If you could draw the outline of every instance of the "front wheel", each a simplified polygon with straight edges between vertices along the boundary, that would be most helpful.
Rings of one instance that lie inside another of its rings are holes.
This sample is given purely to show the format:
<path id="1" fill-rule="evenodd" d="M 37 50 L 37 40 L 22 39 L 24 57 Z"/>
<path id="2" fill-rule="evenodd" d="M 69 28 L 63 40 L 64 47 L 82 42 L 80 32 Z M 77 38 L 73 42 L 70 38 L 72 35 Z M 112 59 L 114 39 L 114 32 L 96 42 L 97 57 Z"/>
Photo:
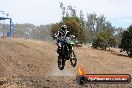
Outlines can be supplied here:
<path id="1" fill-rule="evenodd" d="M 65 60 L 59 56 L 58 57 L 58 66 L 60 70 L 63 70 L 65 65 Z"/>
<path id="2" fill-rule="evenodd" d="M 77 59 L 75 54 L 73 50 L 70 55 L 70 61 L 72 66 L 75 67 L 77 63 Z"/>

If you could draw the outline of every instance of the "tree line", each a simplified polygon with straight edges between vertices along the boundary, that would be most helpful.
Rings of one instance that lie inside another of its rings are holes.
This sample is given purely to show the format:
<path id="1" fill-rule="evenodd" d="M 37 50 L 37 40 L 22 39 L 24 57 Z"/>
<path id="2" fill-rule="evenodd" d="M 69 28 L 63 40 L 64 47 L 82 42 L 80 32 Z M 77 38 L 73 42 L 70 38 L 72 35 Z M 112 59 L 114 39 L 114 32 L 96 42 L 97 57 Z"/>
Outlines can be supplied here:
<path id="1" fill-rule="evenodd" d="M 68 27 L 68 31 L 72 32 L 70 33 L 76 36 L 76 42 L 83 43 L 81 44 L 91 43 L 93 48 L 100 48 L 104 50 L 108 47 L 114 47 L 121 48 L 121 51 L 126 51 L 128 55 L 128 56 L 132 56 L 132 25 L 126 29 L 120 27 L 118 28 L 114 27 L 109 21 L 107 21 L 105 16 L 103 15 L 99 15 L 99 16 L 95 13 L 88 13 L 85 15 L 84 16 L 83 11 L 79 11 L 79 14 L 77 14 L 77 10 L 72 6 L 70 5 L 65 7 L 63 3 L 60 3 L 60 8 L 62 12 L 62 17 L 60 21 L 60 22 L 52 24 L 36 26 L 32 24 L 27 23 L 23 24 L 14 24 L 14 34 L 19 38 L 33 39 L 37 39 L 47 41 L 53 41 L 53 37 L 56 32 L 60 29 L 61 25 L 66 24 Z M 0 23 L 0 36 L 5 35 L 9 30 L 9 25 Z"/>
<path id="2" fill-rule="evenodd" d="M 64 6 L 64 4 L 62 3 L 60 3 L 60 8 L 62 11 L 62 18 L 60 22 L 56 23 L 51 26 L 51 36 L 53 36 L 55 32 L 57 32 L 60 28 L 61 25 L 66 24 L 68 26 L 68 30 L 77 37 L 76 38 L 76 39 L 78 42 L 86 44 L 87 43 L 92 43 L 94 47 L 95 46 L 98 46 L 95 48 L 99 47 L 104 49 L 101 45 L 97 43 L 100 42 L 106 46 L 104 47 L 110 46 L 112 46 L 117 47 L 119 43 L 120 45 L 121 36 L 120 38 L 121 34 L 121 33 L 124 29 L 120 27 L 118 28 L 117 28 L 113 26 L 112 25 L 109 21 L 107 21 L 105 16 L 103 15 L 98 16 L 96 13 L 87 13 L 86 15 L 86 19 L 85 16 L 83 13 L 83 11 L 79 11 L 79 15 L 77 15 L 77 10 L 70 5 L 71 6 Z M 112 40 L 112 41 L 109 40 L 113 39 Z"/>
<path id="3" fill-rule="evenodd" d="M 86 15 L 86 19 L 84 16 L 83 11 L 80 11 L 79 15 L 77 15 L 77 10 L 70 5 L 71 6 L 64 6 L 64 4 L 62 3 L 60 3 L 60 7 L 62 11 L 62 17 L 61 21 L 52 25 L 51 26 L 51 34 L 52 38 L 54 34 L 55 33 L 60 29 L 61 25 L 66 24 L 68 26 L 68 30 L 74 35 L 76 36 L 76 39 L 78 42 L 86 44 L 87 43 L 92 43 L 92 47 L 95 48 L 100 48 L 104 50 L 106 50 L 107 47 L 114 47 L 121 48 L 121 51 L 126 51 L 129 57 L 130 56 L 131 58 L 132 54 L 132 25 L 126 29 L 122 28 L 121 27 L 117 28 L 113 26 L 112 25 L 109 21 L 107 21 L 105 16 L 103 15 L 98 16 L 96 13 L 89 13 Z"/>
<path id="4" fill-rule="evenodd" d="M 46 41 L 52 41 L 52 37 L 50 35 L 50 30 L 49 30 L 51 26 L 51 24 L 47 25 L 44 25 L 36 26 L 32 24 L 26 23 L 24 24 L 14 24 L 14 33 L 15 37 L 19 38 L 32 39 L 36 39 Z M 0 24 L 0 37 L 4 36 L 3 35 L 3 32 L 5 36 L 7 36 L 7 32 L 9 32 L 9 24 Z"/>

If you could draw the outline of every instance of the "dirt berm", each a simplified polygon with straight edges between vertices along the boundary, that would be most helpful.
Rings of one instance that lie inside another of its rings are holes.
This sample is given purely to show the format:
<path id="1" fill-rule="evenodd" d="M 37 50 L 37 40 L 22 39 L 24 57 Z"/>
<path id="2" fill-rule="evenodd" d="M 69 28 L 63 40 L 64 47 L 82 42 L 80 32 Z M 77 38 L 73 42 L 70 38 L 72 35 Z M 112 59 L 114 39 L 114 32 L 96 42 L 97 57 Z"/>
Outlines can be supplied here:
<path id="1" fill-rule="evenodd" d="M 76 76 L 78 73 L 78 66 L 81 65 L 85 68 L 88 74 L 128 74 L 132 75 L 132 58 L 128 58 L 126 54 L 124 53 L 120 53 L 118 49 L 116 49 L 112 48 L 111 51 L 106 51 L 94 49 L 85 45 L 83 47 L 75 48 L 74 49 L 76 55 L 78 60 L 77 65 L 75 68 L 70 65 L 70 61 L 66 61 L 66 65 L 64 69 L 65 70 L 60 71 L 57 66 L 57 59 L 56 46 L 54 43 L 50 43 L 42 41 L 34 40 L 14 39 L 0 39 L 0 88 L 83 88 L 81 87 L 100 88 L 132 88 L 132 82 L 129 84 L 86 84 L 82 86 L 78 85 L 76 81 Z"/>

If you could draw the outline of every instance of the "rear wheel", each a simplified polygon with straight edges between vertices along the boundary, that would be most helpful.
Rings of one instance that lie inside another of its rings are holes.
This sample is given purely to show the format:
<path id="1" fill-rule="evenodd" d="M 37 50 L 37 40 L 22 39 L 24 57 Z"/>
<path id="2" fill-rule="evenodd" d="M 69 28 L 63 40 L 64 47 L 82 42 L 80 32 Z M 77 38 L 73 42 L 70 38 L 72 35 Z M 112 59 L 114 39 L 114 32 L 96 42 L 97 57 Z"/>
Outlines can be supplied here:
<path id="1" fill-rule="evenodd" d="M 75 67 L 77 63 L 77 59 L 75 54 L 73 50 L 70 55 L 70 61 L 72 66 Z"/>
<path id="2" fill-rule="evenodd" d="M 58 56 L 58 66 L 60 70 L 63 70 L 65 65 L 65 61 L 62 57 Z"/>

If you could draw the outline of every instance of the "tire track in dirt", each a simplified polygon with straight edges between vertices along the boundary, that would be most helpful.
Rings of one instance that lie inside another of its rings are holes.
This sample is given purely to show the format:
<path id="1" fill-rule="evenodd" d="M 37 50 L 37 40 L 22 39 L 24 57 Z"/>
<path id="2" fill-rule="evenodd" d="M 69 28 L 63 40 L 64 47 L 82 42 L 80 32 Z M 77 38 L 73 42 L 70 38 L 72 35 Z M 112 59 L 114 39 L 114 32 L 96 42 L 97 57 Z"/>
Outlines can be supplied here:
<path id="1" fill-rule="evenodd" d="M 15 72 L 11 72 L 10 74 L 7 73 L 9 73 L 8 69 L 6 72 L 1 72 L 1 76 L 5 73 L 6 75 L 12 77 L 8 79 L 12 80 L 10 82 L 7 78 L 7 83 L 6 85 L 6 82 L 3 88 L 12 88 L 12 87 L 17 88 L 46 88 L 44 87 L 53 88 L 80 88 L 84 87 L 97 88 L 97 87 L 104 88 L 120 88 L 118 87 L 126 88 L 130 88 L 132 87 L 132 83 L 130 84 L 90 84 L 83 86 L 79 86 L 76 82 L 76 77 L 74 77 L 78 74 L 77 70 L 79 65 L 84 65 L 84 67 L 88 69 L 88 74 L 93 73 L 102 73 L 100 74 L 107 73 L 127 73 L 132 74 L 132 67 L 131 69 L 132 60 L 131 58 L 119 56 L 115 54 L 111 54 L 110 52 L 93 49 L 88 47 L 89 46 L 84 47 L 76 48 L 74 50 L 77 57 L 77 65 L 76 67 L 72 67 L 69 60 L 67 60 L 65 66 L 64 70 L 59 70 L 58 66 L 57 65 L 57 60 L 56 45 L 50 43 L 39 41 L 29 40 L 31 41 L 19 40 L 11 40 L 9 41 L 5 39 L 0 41 L 1 42 L 1 46 L 0 46 L 3 53 L 0 53 L 1 57 L 0 60 L 3 64 L 2 65 L 4 69 L 0 69 L 3 70 L 8 66 L 12 70 L 14 69 Z M 12 76 L 13 73 L 19 76 L 17 80 L 17 76 Z M 4 87 L 7 85 L 8 85 L 8 83 L 11 84 L 9 87 Z M 9 63 L 14 66 L 7 65 Z M 21 73 L 19 74 L 15 73 L 17 72 Z M 4 53 L 4 57 L 2 56 Z M 11 54 L 11 57 L 7 57 L 10 56 Z"/>
<path id="2" fill-rule="evenodd" d="M 75 74 L 76 69 L 75 71 L 76 68 L 69 65 L 69 62 L 67 61 L 65 66 L 63 70 L 60 70 L 57 65 L 57 60 L 56 63 L 55 62 L 52 70 L 50 76 L 65 76 L 63 77 L 68 76 L 72 76 L 70 77 L 75 76 L 76 76 L 76 72 Z"/>

